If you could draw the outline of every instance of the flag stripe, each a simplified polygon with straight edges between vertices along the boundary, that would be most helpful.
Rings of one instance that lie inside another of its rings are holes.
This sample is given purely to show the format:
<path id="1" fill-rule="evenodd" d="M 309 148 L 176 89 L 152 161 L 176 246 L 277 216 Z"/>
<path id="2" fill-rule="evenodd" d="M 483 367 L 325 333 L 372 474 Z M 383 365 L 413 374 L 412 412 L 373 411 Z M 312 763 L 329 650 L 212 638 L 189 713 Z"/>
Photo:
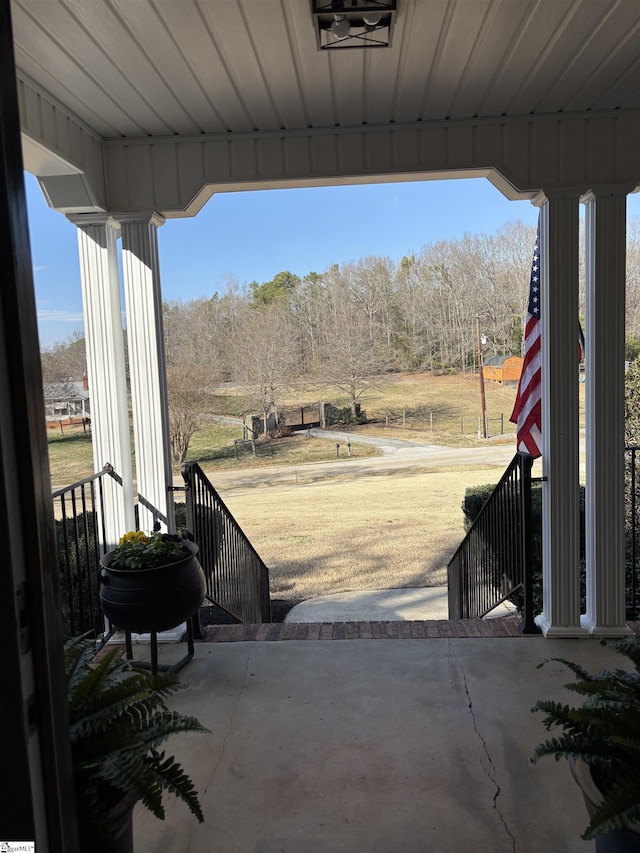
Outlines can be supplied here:
<path id="1" fill-rule="evenodd" d="M 519 453 L 530 455 L 535 458 L 541 455 L 542 442 L 541 427 L 541 361 L 540 318 L 540 284 L 539 221 L 531 269 L 529 299 L 525 331 L 523 366 L 514 408 L 510 421 L 517 424 L 517 449 Z"/>

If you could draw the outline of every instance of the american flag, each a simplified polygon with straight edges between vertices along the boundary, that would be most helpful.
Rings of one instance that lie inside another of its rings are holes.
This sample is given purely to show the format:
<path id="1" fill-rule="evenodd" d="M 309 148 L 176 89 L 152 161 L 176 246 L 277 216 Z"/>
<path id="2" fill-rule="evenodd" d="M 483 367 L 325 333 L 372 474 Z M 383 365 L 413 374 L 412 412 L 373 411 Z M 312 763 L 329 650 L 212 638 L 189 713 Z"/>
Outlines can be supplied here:
<path id="1" fill-rule="evenodd" d="M 539 221 L 538 226 L 531 270 L 529 300 L 527 312 L 524 347 L 524 361 L 515 404 L 510 420 L 517 425 L 517 451 L 535 458 L 540 456 L 542 452 L 541 417 L 541 354 L 540 323 L 540 272 Z"/>

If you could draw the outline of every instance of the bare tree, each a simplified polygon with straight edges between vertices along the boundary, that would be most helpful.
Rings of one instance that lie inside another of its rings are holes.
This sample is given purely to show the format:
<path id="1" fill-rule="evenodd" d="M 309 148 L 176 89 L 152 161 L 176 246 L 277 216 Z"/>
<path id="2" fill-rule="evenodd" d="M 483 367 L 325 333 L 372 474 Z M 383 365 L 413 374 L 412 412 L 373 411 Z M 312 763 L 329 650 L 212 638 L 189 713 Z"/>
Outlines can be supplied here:
<path id="1" fill-rule="evenodd" d="M 428 333 L 430 349 L 439 353 L 441 366 L 467 370 L 474 362 L 473 331 L 478 310 L 476 269 L 469 270 L 468 255 L 460 251 L 459 245 L 451 241 L 442 241 L 423 250 L 421 260 L 425 268 L 424 276 L 427 289 L 426 308 L 429 319 Z"/>
<path id="2" fill-rule="evenodd" d="M 533 229 L 517 222 L 510 223 L 495 235 L 465 235 L 457 240 L 445 241 L 425 246 L 419 254 L 403 259 L 396 274 L 397 312 L 399 327 L 399 347 L 410 356 L 412 366 L 466 369 L 475 362 L 475 317 L 480 316 L 492 353 L 505 354 L 518 349 L 522 317 L 526 311 L 526 300 L 534 234 Z"/>
<path id="3" fill-rule="evenodd" d="M 391 369 L 395 357 L 371 335 L 371 316 L 363 308 L 361 298 L 354 286 L 352 276 L 353 268 L 347 265 L 344 271 L 334 266 L 324 276 L 324 304 L 322 376 L 348 394 L 352 418 L 357 420 L 357 404 L 360 397 L 375 381 L 377 377 Z"/>
<path id="4" fill-rule="evenodd" d="M 277 300 L 259 308 L 247 308 L 231 339 L 231 348 L 234 367 L 233 376 L 248 386 L 255 406 L 259 408 L 267 432 L 267 421 L 270 414 L 277 411 L 283 390 L 297 373 L 296 358 L 296 330 L 287 304 Z"/>
<path id="5" fill-rule="evenodd" d="M 392 307 L 395 301 L 395 296 L 392 285 L 393 277 L 393 265 L 389 258 L 368 256 L 352 264 L 345 264 L 342 269 L 342 275 L 349 278 L 351 295 L 354 303 L 361 308 L 368 320 L 370 341 L 383 343 L 390 351 L 394 335 L 392 324 Z"/>
<path id="6" fill-rule="evenodd" d="M 170 442 L 172 459 L 175 465 L 181 465 L 186 459 L 191 439 L 194 433 L 200 429 L 207 413 L 211 411 L 211 374 L 200 366 L 184 362 L 167 365 L 167 376 Z"/>
<path id="7" fill-rule="evenodd" d="M 290 297 L 290 309 L 292 313 L 292 317 L 297 329 L 298 343 L 298 363 L 300 372 L 305 373 L 317 369 L 321 355 L 321 338 L 323 303 L 323 277 L 315 272 L 311 272 L 303 278 Z"/>
<path id="8" fill-rule="evenodd" d="M 230 351 L 230 341 L 236 327 L 246 308 L 246 300 L 237 287 L 229 286 L 221 296 L 217 292 L 210 298 L 202 297 L 187 303 L 176 301 L 165 303 L 163 307 L 163 314 L 167 363 L 186 362 L 214 369 L 215 374 L 222 376 L 231 374 Z"/>
<path id="9" fill-rule="evenodd" d="M 44 383 L 68 381 L 81 381 L 86 373 L 86 349 L 84 336 L 80 332 L 76 332 L 65 342 L 60 342 L 41 351 L 41 363 Z"/>
<path id="10" fill-rule="evenodd" d="M 640 217 L 633 217 L 629 219 L 627 233 L 626 295 L 626 329 L 628 337 L 640 340 Z"/>

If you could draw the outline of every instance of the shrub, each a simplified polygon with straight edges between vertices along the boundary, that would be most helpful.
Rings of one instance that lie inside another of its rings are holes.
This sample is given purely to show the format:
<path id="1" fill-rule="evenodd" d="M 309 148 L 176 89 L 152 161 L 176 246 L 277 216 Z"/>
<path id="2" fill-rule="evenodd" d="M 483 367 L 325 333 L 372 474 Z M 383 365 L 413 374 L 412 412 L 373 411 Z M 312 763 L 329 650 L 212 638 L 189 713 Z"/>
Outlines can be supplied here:
<path id="1" fill-rule="evenodd" d="M 182 502 L 176 502 L 174 507 L 175 511 L 175 517 L 176 529 L 186 531 L 187 527 L 186 518 L 186 503 Z"/>
<path id="2" fill-rule="evenodd" d="M 350 406 L 347 406 L 339 409 L 335 409 L 332 413 L 332 423 L 348 425 L 357 425 L 366 423 L 366 413 L 361 410 L 360 404 L 356 404 L 356 416 L 354 419 Z"/>
<path id="3" fill-rule="evenodd" d="M 99 601 L 98 564 L 95 536 L 95 513 L 91 510 L 73 517 L 55 520 L 58 567 L 60 578 L 61 607 L 63 626 L 63 636 L 65 641 L 74 635 L 87 632 L 98 633 L 101 629 L 101 609 Z"/>
<path id="4" fill-rule="evenodd" d="M 289 437 L 293 435 L 293 430 L 289 426 L 285 425 L 279 425 L 268 431 L 269 437 L 272 439 L 285 438 Z"/>

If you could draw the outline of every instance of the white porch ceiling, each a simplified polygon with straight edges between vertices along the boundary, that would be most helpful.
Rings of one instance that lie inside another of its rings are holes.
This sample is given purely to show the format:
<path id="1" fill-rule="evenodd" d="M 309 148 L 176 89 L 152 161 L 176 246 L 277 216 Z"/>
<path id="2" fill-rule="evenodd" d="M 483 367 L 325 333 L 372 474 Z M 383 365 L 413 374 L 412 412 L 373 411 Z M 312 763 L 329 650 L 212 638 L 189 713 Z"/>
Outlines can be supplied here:
<path id="1" fill-rule="evenodd" d="M 167 216 L 193 216 L 213 193 L 255 188 L 485 175 L 509 197 L 532 197 L 541 189 L 572 187 L 577 191 L 616 184 L 630 191 L 640 180 L 640 0 L 399 0 L 391 48 L 318 52 L 309 0 L 11 0 L 25 165 L 38 176 L 50 204 L 65 213 L 156 210 Z"/>
<path id="2" fill-rule="evenodd" d="M 11 0 L 17 68 L 104 140 L 183 135 L 260 132 L 440 121 L 452 119 L 546 115 L 640 109 L 640 5 L 638 0 L 400 0 L 392 45 L 389 49 L 317 52 L 308 0 Z"/>

